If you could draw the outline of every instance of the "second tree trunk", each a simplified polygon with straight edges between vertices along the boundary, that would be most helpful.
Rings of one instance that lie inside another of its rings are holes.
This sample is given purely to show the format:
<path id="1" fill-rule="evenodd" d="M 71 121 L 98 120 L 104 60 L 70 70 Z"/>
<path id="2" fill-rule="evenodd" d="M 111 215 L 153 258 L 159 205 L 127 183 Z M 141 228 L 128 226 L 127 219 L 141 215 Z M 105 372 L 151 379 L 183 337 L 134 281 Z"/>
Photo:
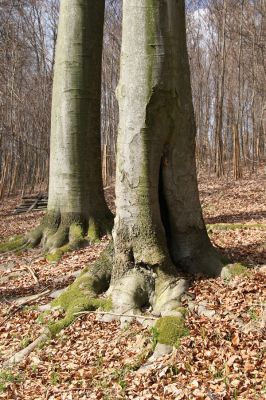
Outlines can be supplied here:
<path id="1" fill-rule="evenodd" d="M 74 246 L 87 232 L 92 240 L 110 230 L 112 225 L 112 217 L 104 198 L 101 170 L 100 120 L 101 104 L 101 70 L 104 12 L 105 4 L 104 0 L 91 1 L 83 0 L 61 0 L 55 63 L 52 106 L 51 140 L 50 149 L 50 167 L 48 213 L 40 227 L 28 236 L 34 245 L 42 239 L 47 250 L 53 250 L 69 242 Z"/>

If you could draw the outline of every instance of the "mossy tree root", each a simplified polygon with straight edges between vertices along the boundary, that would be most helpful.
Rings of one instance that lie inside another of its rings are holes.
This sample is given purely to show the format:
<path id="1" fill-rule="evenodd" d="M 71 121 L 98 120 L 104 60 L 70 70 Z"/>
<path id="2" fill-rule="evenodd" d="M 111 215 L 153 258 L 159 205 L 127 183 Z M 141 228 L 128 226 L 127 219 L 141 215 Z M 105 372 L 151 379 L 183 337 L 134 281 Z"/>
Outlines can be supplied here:
<path id="1" fill-rule="evenodd" d="M 112 297 L 113 310 L 117 313 L 122 314 L 141 314 L 144 308 L 148 307 L 154 292 L 154 279 L 152 270 L 141 268 L 135 268 L 135 267 L 130 270 L 121 278 L 111 285 L 109 292 Z"/>
<path id="2" fill-rule="evenodd" d="M 177 309 L 181 304 L 181 298 L 185 293 L 188 289 L 188 280 L 182 275 L 177 273 L 174 275 L 168 275 L 163 272 L 159 271 L 159 272 L 155 280 L 155 289 L 154 296 L 152 300 L 152 306 L 154 315 L 159 315 L 164 312 L 170 312 Z"/>
<path id="3" fill-rule="evenodd" d="M 25 236 L 21 235 L 18 235 L 10 237 L 8 239 L 0 243 L 0 254 L 5 254 L 20 251 L 25 249 L 30 246 L 30 243 Z"/>
<path id="4" fill-rule="evenodd" d="M 99 296 L 105 293 L 109 286 L 111 278 L 113 255 L 113 246 L 111 242 L 102 253 L 99 259 L 90 266 L 84 269 L 83 273 L 56 299 L 52 303 L 52 307 L 58 307 L 64 310 L 64 318 L 58 321 L 49 323 L 48 327 L 52 336 L 55 335 L 68 326 L 74 321 L 78 313 L 84 311 L 93 311 L 99 308 L 105 311 L 108 311 L 112 309 L 112 302 L 110 298 L 106 296 Z"/>
<path id="5" fill-rule="evenodd" d="M 134 263 L 130 269 L 116 280 L 112 281 L 109 291 L 110 295 L 111 293 L 113 310 L 117 315 L 121 315 L 121 321 L 123 324 L 123 313 L 127 322 L 133 319 L 133 314 L 137 317 L 148 309 L 151 310 L 153 315 L 159 317 L 153 329 L 153 338 L 156 355 L 157 344 L 169 346 L 170 351 L 173 346 L 178 347 L 181 338 L 189 333 L 185 325 L 185 314 L 184 309 L 181 305 L 181 299 L 188 288 L 188 281 L 184 276 L 177 272 L 169 260 L 165 260 L 163 264 L 154 266 Z"/>
<path id="6" fill-rule="evenodd" d="M 180 342 L 180 338 L 188 335 L 189 331 L 185 324 L 185 320 L 184 316 L 166 316 L 158 319 L 155 325 L 154 329 L 155 341 L 162 344 L 175 347 L 179 347 Z"/>

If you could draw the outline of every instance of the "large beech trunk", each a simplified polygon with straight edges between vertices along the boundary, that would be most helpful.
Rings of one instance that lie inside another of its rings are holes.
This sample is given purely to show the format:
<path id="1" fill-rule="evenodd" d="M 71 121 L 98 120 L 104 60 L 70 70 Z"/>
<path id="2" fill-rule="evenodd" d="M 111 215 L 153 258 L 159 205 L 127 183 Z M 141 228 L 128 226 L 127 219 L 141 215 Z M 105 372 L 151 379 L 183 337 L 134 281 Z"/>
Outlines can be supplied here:
<path id="1" fill-rule="evenodd" d="M 208 237 L 202 216 L 197 185 L 195 158 L 195 128 L 186 40 L 185 9 L 184 0 L 123 0 L 123 24 L 120 81 L 117 91 L 120 116 L 117 161 L 116 201 L 117 211 L 114 230 L 115 263 L 113 271 L 111 288 L 115 307 L 123 310 L 138 309 L 147 304 L 152 304 L 155 309 L 172 307 L 186 285 L 177 283 L 179 270 L 210 275 L 219 275 L 222 266 L 221 262 Z"/>
<path id="2" fill-rule="evenodd" d="M 88 233 L 93 238 L 105 233 L 110 229 L 112 222 L 112 217 L 104 198 L 101 170 L 100 123 L 101 95 L 101 75 L 103 30 L 105 1 L 101 0 L 94 1 L 82 0 L 61 0 L 58 34 L 56 49 L 52 106 L 51 143 L 50 148 L 50 168 L 48 214 L 41 226 L 30 235 L 32 242 L 36 243 L 42 239 L 48 249 L 58 248 L 70 240 L 74 242 L 82 235 Z M 74 228 L 71 233 L 71 227 L 74 223 Z"/>

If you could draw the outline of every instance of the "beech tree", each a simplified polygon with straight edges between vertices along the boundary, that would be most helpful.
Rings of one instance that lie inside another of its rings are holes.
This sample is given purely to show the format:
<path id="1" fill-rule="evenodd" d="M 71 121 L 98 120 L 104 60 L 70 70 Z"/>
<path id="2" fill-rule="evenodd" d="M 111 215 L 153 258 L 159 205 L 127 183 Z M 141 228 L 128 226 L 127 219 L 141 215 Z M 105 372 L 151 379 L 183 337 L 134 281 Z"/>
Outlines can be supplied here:
<path id="1" fill-rule="evenodd" d="M 80 0 L 61 0 L 57 43 L 55 60 L 53 90 L 50 155 L 49 197 L 47 214 L 40 226 L 28 235 L 28 239 L 34 246 L 42 240 L 46 250 L 53 251 L 69 242 L 71 248 L 78 245 L 84 236 L 88 233 L 89 238 L 94 239 L 110 231 L 112 224 L 112 216 L 105 202 L 103 190 L 101 171 L 100 122 L 101 96 L 101 65 L 105 0 L 94 1 Z"/>
<path id="2" fill-rule="evenodd" d="M 49 326 L 51 333 L 56 333 L 71 322 L 80 310 L 100 307 L 124 314 L 137 314 L 147 307 L 151 307 L 155 315 L 177 308 L 188 285 L 186 277 L 188 273 L 198 273 L 214 277 L 221 273 L 222 263 L 218 254 L 211 244 L 204 223 L 198 194 L 195 159 L 195 127 L 186 39 L 185 0 L 123 0 L 122 40 L 120 80 L 117 90 L 119 106 L 119 127 L 117 149 L 116 190 L 116 214 L 112 242 L 93 265 L 86 269 L 83 273 L 53 304 L 65 309 L 65 317 Z M 58 248 L 68 240 L 75 245 L 87 225 L 94 231 L 99 226 L 105 228 L 109 213 L 104 202 L 100 182 L 98 129 L 99 119 L 99 72 L 102 31 L 98 25 L 99 16 L 103 16 L 103 2 L 88 2 L 84 0 L 62 0 L 56 59 L 52 120 L 51 168 L 48 213 L 44 223 L 35 233 L 36 240 L 43 236 L 49 249 Z M 112 301 L 97 296 L 105 291 Z M 90 207 L 92 195 L 96 197 L 95 209 Z M 97 127 L 96 135 L 90 134 L 90 126 Z M 94 62 L 81 61 L 89 55 Z M 90 30 L 86 24 L 87 18 L 91 21 Z"/>
<path id="3" fill-rule="evenodd" d="M 195 158 L 195 127 L 186 41 L 185 4 L 183 0 L 163 0 L 159 2 L 151 0 L 123 0 L 123 15 L 120 81 L 117 91 L 119 105 L 119 123 L 116 183 L 116 215 L 113 235 L 114 241 L 114 265 L 112 273 L 111 290 L 114 308 L 122 312 L 129 311 L 137 312 L 145 305 L 150 304 L 155 312 L 175 307 L 186 288 L 186 281 L 179 272 L 200 273 L 212 276 L 218 275 L 222 267 L 221 261 L 215 249 L 211 245 L 203 220 L 197 185 Z"/>

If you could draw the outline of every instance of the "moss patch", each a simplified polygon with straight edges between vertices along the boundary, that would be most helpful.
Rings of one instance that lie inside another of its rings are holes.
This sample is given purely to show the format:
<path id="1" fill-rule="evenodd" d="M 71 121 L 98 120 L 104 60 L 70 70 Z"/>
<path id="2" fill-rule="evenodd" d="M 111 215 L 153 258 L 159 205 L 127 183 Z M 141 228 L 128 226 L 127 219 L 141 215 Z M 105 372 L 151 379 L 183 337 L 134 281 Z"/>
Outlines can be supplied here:
<path id="1" fill-rule="evenodd" d="M 158 319 L 155 325 L 155 330 L 157 333 L 157 339 L 158 343 L 169 345 L 173 346 L 178 347 L 180 343 L 180 338 L 189 334 L 189 330 L 185 326 L 183 318 L 172 316 L 166 316 Z"/>
<path id="2" fill-rule="evenodd" d="M 70 227 L 69 234 L 70 242 L 74 244 L 73 245 L 76 243 L 79 244 L 83 242 L 84 240 L 84 232 L 83 228 L 80 224 L 73 223 Z"/>
<path id="3" fill-rule="evenodd" d="M 85 246 L 87 242 L 82 235 L 81 237 L 77 235 L 76 237 L 71 236 L 70 243 L 60 247 L 52 252 L 45 255 L 47 261 L 51 262 L 52 263 L 57 263 L 65 253 L 70 252 L 80 247 Z"/>
<path id="4" fill-rule="evenodd" d="M 227 267 L 231 276 L 233 277 L 243 275 L 247 275 L 249 273 L 249 269 L 244 265 L 240 263 L 234 263 L 236 264 L 232 264 Z"/>
<path id="5" fill-rule="evenodd" d="M 100 240 L 100 230 L 96 223 L 92 220 L 90 220 L 89 223 L 89 227 L 87 235 L 89 240 L 92 242 L 96 242 L 96 241 Z"/>
<path id="6" fill-rule="evenodd" d="M 178 307 L 174 310 L 180 313 L 183 317 L 185 317 L 188 311 L 188 309 L 184 307 Z"/>
<path id="7" fill-rule="evenodd" d="M 46 260 L 52 263 L 57 263 L 61 258 L 64 254 L 70 251 L 71 251 L 71 247 L 69 245 L 65 245 L 50 253 L 46 254 Z"/>
<path id="8" fill-rule="evenodd" d="M 94 219 L 92 217 L 89 221 L 89 226 L 87 234 L 87 237 L 90 242 L 96 242 L 100 240 L 100 238 L 107 234 L 108 235 L 110 235 L 112 231 L 113 225 L 113 219 L 112 215 L 108 217 L 104 217 L 100 219 Z"/>
<path id="9" fill-rule="evenodd" d="M 224 267 L 222 271 L 221 276 L 223 279 L 228 280 L 233 279 L 234 277 L 242 275 L 243 276 L 248 276 L 250 272 L 248 267 L 247 266 L 240 263 L 236 263 L 232 264 L 229 264 Z"/>
<path id="10" fill-rule="evenodd" d="M 52 336 L 60 332 L 60 330 L 65 328 L 74 321 L 76 317 L 76 313 L 83 311 L 93 311 L 100 308 L 106 311 L 111 310 L 112 306 L 111 299 L 107 298 L 101 298 L 96 296 L 93 286 L 93 279 L 89 273 L 84 273 L 72 284 L 68 288 L 65 292 L 64 292 L 56 299 L 52 302 L 52 306 L 62 308 L 65 312 L 65 317 L 58 321 L 47 324 Z"/>
<path id="11" fill-rule="evenodd" d="M 22 246 L 26 244 L 26 240 L 24 236 L 23 235 L 19 235 L 17 236 L 13 236 L 11 237 L 6 241 L 2 243 L 0 243 L 0 253 L 3 253 L 11 251 L 19 250 Z"/>
<path id="12" fill-rule="evenodd" d="M 15 375 L 12 371 L 6 370 L 0 370 L 0 394 L 4 392 L 7 387 L 10 383 L 18 383 L 22 381 L 22 377 L 20 375 L 16 374 Z"/>

